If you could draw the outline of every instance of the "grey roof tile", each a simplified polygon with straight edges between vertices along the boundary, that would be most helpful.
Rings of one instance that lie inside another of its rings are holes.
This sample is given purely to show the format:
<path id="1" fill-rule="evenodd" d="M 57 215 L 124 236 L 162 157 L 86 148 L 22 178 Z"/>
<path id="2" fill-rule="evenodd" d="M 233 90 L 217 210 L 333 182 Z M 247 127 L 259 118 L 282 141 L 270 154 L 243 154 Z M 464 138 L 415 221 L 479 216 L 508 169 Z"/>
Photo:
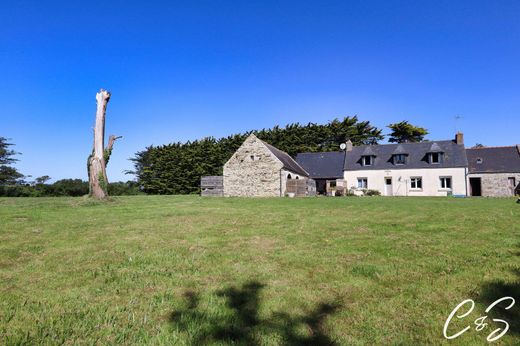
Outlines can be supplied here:
<path id="1" fill-rule="evenodd" d="M 283 151 L 282 151 L 275 147 L 263 141 L 262 141 L 266 146 L 273 154 L 276 157 L 281 161 L 285 169 L 294 173 L 299 174 L 305 176 L 310 176 L 290 155 Z"/>
<path id="2" fill-rule="evenodd" d="M 361 156 L 363 156 L 367 146 L 355 146 L 352 151 L 346 153 L 344 169 L 349 171 L 356 170 L 387 170 L 406 169 L 429 168 L 442 168 L 467 167 L 467 162 L 465 150 L 463 145 L 459 145 L 450 139 L 445 141 L 437 141 L 433 144 L 430 142 L 408 143 L 393 144 L 373 145 L 371 147 L 376 156 L 372 166 L 361 166 Z M 397 150 L 399 146 L 408 156 L 407 163 L 403 165 L 396 165 L 393 163 L 392 156 Z M 432 147 L 437 151 L 443 152 L 443 160 L 438 164 L 433 165 L 428 162 L 428 153 L 432 152 Z"/>
<path id="3" fill-rule="evenodd" d="M 314 179 L 339 179 L 343 178 L 343 168 L 345 156 L 345 152 L 319 152 L 315 153 L 298 153 L 295 160 L 308 172 L 310 177 Z"/>
<path id="4" fill-rule="evenodd" d="M 468 161 L 469 173 L 520 173 L 520 157 L 519 148 L 516 146 L 508 146 L 506 147 L 494 147 L 472 148 L 466 149 L 467 157 Z M 476 162 L 480 158 L 481 163 Z"/>

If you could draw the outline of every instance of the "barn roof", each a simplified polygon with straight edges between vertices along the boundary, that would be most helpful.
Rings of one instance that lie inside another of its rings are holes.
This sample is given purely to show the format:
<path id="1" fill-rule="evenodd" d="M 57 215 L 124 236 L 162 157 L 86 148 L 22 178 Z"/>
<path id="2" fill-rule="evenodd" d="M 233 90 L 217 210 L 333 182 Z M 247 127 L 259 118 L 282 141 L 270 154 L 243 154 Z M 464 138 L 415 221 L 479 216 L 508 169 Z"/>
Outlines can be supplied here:
<path id="1" fill-rule="evenodd" d="M 282 151 L 275 147 L 263 141 L 261 142 L 270 150 L 272 154 L 282 162 L 283 168 L 294 173 L 299 174 L 305 176 L 310 176 L 290 155 L 283 151 Z"/>
<path id="2" fill-rule="evenodd" d="M 343 152 L 319 152 L 317 153 L 300 153 L 296 155 L 296 160 L 309 174 L 312 179 L 339 179 L 343 178 L 343 168 L 345 153 Z"/>
<path id="3" fill-rule="evenodd" d="M 371 145 L 370 148 L 376 158 L 371 166 L 363 166 L 361 163 L 361 157 L 365 155 L 368 146 L 365 145 L 353 147 L 352 151 L 347 151 L 345 157 L 344 168 L 346 171 L 359 170 L 384 170 L 407 169 L 432 168 L 443 168 L 466 167 L 467 163 L 466 154 L 463 145 L 457 144 L 451 140 L 446 140 L 442 141 L 392 144 Z M 427 155 L 432 152 L 443 152 L 443 160 L 438 164 L 433 165 L 428 162 Z M 393 163 L 392 156 L 397 153 L 406 153 L 408 156 L 406 165 L 396 165 Z"/>
<path id="4" fill-rule="evenodd" d="M 503 147 L 493 147 L 471 148 L 466 149 L 468 161 L 469 173 L 513 173 L 520 172 L 520 146 L 505 146 Z"/>

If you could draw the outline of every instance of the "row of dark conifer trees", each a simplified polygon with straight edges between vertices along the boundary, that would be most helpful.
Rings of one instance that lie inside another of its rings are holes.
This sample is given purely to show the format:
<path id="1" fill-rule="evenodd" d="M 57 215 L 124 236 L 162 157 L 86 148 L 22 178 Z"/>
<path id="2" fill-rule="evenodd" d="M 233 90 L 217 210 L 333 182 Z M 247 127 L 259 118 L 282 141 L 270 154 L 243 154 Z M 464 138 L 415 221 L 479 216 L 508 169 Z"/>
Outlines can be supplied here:
<path id="1" fill-rule="evenodd" d="M 139 152 L 131 159 L 134 163 L 134 171 L 130 172 L 136 175 L 138 183 L 146 193 L 157 194 L 182 194 L 199 193 L 200 176 L 209 175 L 221 175 L 224 164 L 238 148 L 249 134 L 253 132 L 256 136 L 293 156 L 301 152 L 339 151 L 339 145 L 350 139 L 354 145 L 369 144 L 376 144 L 383 139 L 382 130 L 375 127 L 368 121 L 360 121 L 357 116 L 335 119 L 325 124 L 310 123 L 303 125 L 298 123 L 290 124 L 284 127 L 276 126 L 270 129 L 263 129 L 259 131 L 252 131 L 217 139 L 210 137 L 184 143 L 179 142 L 160 146 L 151 146 Z"/>

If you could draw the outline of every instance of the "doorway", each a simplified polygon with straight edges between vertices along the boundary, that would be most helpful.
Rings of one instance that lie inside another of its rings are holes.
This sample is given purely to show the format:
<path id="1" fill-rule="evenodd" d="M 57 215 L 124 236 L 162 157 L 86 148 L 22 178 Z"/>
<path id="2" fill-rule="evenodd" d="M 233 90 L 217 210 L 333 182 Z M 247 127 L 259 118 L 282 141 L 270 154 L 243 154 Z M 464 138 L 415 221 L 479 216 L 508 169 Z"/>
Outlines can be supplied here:
<path id="1" fill-rule="evenodd" d="M 385 195 L 388 196 L 392 196 L 393 194 L 392 178 L 390 177 L 385 177 Z"/>
<path id="2" fill-rule="evenodd" d="M 482 196 L 481 185 L 481 178 L 469 178 L 470 188 L 470 195 L 473 196 Z"/>

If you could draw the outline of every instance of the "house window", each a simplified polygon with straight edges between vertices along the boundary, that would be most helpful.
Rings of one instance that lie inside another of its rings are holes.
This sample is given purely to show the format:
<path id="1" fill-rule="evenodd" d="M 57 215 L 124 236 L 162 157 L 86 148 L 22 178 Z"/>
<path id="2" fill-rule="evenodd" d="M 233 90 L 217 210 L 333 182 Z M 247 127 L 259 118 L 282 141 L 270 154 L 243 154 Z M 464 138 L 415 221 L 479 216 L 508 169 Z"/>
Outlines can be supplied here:
<path id="1" fill-rule="evenodd" d="M 422 189 L 422 177 L 412 177 L 410 181 L 411 182 L 411 186 L 410 184 L 411 189 Z"/>
<path id="2" fill-rule="evenodd" d="M 442 153 L 434 152 L 436 153 L 430 153 L 430 164 L 439 164 L 441 160 Z"/>
<path id="3" fill-rule="evenodd" d="M 451 189 L 452 187 L 452 178 L 450 177 L 440 177 L 440 185 L 441 189 Z"/>
<path id="4" fill-rule="evenodd" d="M 291 174 L 288 174 L 287 179 L 292 179 L 292 178 Z"/>
<path id="5" fill-rule="evenodd" d="M 482 164 L 483 161 L 482 158 L 477 158 L 476 161 L 477 164 Z"/>
<path id="6" fill-rule="evenodd" d="M 404 154 L 397 154 L 393 156 L 393 161 L 395 165 L 404 165 L 406 162 L 406 155 Z"/>
<path id="7" fill-rule="evenodd" d="M 363 156 L 362 159 L 363 166 L 372 166 L 373 162 L 373 157 L 371 156 Z"/>
<path id="8" fill-rule="evenodd" d="M 366 189 L 368 186 L 368 182 L 367 178 L 357 178 L 357 187 L 362 189 Z"/>
<path id="9" fill-rule="evenodd" d="M 509 186 L 514 189 L 516 186 L 516 181 L 515 177 L 509 177 L 508 180 Z"/>

